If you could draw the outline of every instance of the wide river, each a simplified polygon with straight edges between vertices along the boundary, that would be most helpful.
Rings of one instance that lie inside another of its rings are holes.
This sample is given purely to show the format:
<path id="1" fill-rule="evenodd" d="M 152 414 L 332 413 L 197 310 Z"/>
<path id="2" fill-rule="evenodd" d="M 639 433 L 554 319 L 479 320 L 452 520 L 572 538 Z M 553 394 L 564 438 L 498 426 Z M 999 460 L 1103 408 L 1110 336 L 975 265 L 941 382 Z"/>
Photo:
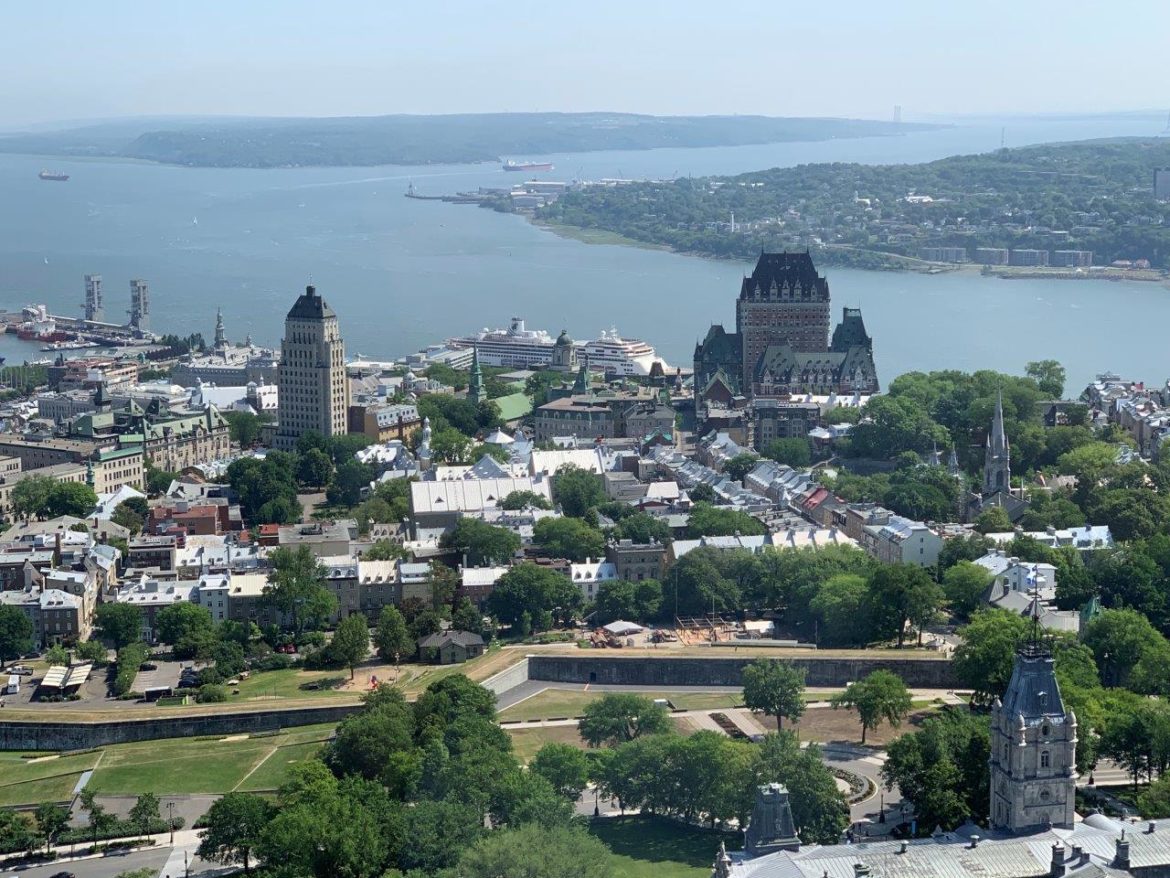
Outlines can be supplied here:
<path id="1" fill-rule="evenodd" d="M 79 314 L 85 272 L 104 275 L 107 320 L 125 320 L 130 277 L 145 277 L 151 285 L 153 325 L 157 331 L 201 332 L 210 340 L 216 307 L 222 307 L 230 338 L 278 344 L 285 310 L 310 278 L 339 314 L 349 355 L 398 356 L 449 336 L 506 324 L 511 315 L 526 317 L 529 325 L 588 339 L 611 325 L 627 336 L 646 338 L 671 363 L 688 363 L 695 342 L 712 322 L 734 323 L 734 301 L 745 265 L 630 247 L 589 245 L 555 236 L 519 218 L 467 206 L 404 199 L 408 182 L 427 195 L 514 182 L 495 165 L 266 170 L 185 168 L 116 161 L 79 161 L 0 155 L 0 310 L 43 301 L 54 313 Z M 1153 283 L 1093 281 L 1004 281 L 971 274 L 921 275 L 827 269 L 835 306 L 862 305 L 883 382 L 907 370 L 944 368 L 1021 370 L 1026 361 L 1052 357 L 1066 364 L 1072 391 L 1103 369 L 1159 383 L 1170 375 L 1164 328 L 1170 324 L 1170 290 Z M 651 177 L 729 173 L 819 161 L 912 162 L 996 148 L 1003 132 L 1008 145 L 1161 132 L 1160 120 L 1119 118 L 1074 121 L 986 120 L 906 136 L 745 147 L 558 155 L 550 178 Z M 3 335 L 0 350 L 13 363 L 42 356 L 34 346 Z M 39 181 L 41 168 L 68 172 L 68 183 Z"/>

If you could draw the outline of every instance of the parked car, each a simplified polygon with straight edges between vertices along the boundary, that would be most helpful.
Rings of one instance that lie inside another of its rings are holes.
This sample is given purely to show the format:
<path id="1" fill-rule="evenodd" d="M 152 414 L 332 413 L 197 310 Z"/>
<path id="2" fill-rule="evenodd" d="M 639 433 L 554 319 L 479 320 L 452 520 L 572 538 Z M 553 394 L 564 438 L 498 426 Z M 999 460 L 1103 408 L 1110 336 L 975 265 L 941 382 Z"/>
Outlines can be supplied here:
<path id="1" fill-rule="evenodd" d="M 24 665 L 15 665 L 8 668 L 8 673 L 20 676 L 32 676 L 34 672 L 32 668 Z"/>

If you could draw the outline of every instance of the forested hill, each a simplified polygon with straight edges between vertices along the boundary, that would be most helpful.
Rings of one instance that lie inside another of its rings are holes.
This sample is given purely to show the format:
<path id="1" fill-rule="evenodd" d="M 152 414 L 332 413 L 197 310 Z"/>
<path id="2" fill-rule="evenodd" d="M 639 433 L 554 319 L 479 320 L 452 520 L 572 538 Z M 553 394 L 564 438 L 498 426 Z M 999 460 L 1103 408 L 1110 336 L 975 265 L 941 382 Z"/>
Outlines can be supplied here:
<path id="1" fill-rule="evenodd" d="M 707 255 L 753 259 L 762 250 L 810 248 L 821 262 L 869 267 L 899 267 L 928 247 L 990 247 L 1093 250 L 1096 265 L 1119 259 L 1149 259 L 1154 267 L 1167 268 L 1170 257 L 1170 204 L 1153 198 L 1153 169 L 1170 167 L 1170 139 L 1134 139 L 1044 145 L 907 165 L 817 164 L 753 172 L 733 177 L 690 178 L 607 187 L 586 187 L 537 212 L 541 219 L 587 229 L 605 229 L 636 240 Z"/>
<path id="2" fill-rule="evenodd" d="M 560 152 L 725 146 L 900 134 L 935 126 L 848 119 L 747 116 L 655 116 L 613 113 L 510 113 L 427 116 L 401 115 L 370 117 L 300 119 L 178 120 L 144 123 L 127 122 L 57 132 L 0 137 L 0 151 L 13 153 L 125 157 L 192 166 L 237 167 L 346 166 L 393 164 L 463 163 L 496 160 L 501 156 L 538 157 Z"/>

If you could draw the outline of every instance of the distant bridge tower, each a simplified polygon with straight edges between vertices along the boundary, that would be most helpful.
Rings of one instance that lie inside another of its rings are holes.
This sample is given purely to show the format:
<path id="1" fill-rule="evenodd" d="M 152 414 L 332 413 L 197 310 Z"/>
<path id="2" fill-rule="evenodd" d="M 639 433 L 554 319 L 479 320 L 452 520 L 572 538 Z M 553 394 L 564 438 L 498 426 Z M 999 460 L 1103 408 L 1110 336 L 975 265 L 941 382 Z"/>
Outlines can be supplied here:
<path id="1" fill-rule="evenodd" d="M 893 112 L 893 120 L 894 124 L 901 124 L 902 120 L 902 105 L 894 105 Z"/>
<path id="2" fill-rule="evenodd" d="M 84 276 L 85 292 L 84 312 L 86 321 L 95 322 L 104 322 L 102 287 L 102 275 L 88 274 Z"/>
<path id="3" fill-rule="evenodd" d="M 131 295 L 131 300 L 129 312 L 130 318 L 130 328 L 144 332 L 150 332 L 150 307 L 148 286 L 146 281 L 142 279 L 134 279 L 130 281 Z"/>

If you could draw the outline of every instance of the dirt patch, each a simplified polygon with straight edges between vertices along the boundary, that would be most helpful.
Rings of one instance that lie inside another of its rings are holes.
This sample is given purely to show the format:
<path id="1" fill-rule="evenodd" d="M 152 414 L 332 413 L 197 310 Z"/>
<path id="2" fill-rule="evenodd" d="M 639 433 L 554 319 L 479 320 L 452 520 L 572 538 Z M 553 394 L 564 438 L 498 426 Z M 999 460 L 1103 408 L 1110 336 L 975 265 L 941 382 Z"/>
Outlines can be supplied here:
<path id="1" fill-rule="evenodd" d="M 796 730 L 801 739 L 823 743 L 832 742 L 861 744 L 861 725 L 857 711 L 853 709 L 816 708 L 806 711 L 798 724 L 784 723 L 784 729 Z M 876 729 L 871 729 L 866 738 L 866 744 L 878 746 L 887 744 L 905 734 L 915 731 L 924 719 L 936 710 L 932 708 L 912 712 L 897 729 L 883 723 Z M 770 731 L 775 730 L 775 720 L 759 715 L 757 720 Z"/>

